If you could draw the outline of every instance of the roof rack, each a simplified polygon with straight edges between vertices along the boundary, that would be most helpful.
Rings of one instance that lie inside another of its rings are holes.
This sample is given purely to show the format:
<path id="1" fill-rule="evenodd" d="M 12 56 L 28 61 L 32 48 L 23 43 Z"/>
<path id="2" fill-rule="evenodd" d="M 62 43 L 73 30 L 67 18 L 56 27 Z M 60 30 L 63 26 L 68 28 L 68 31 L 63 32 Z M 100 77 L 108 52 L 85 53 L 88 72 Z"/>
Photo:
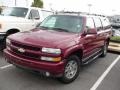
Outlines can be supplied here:
<path id="1" fill-rule="evenodd" d="M 105 15 L 97 14 L 91 14 L 87 12 L 80 12 L 68 11 L 59 11 L 61 12 L 56 12 L 56 14 L 76 14 L 81 15 L 79 14 L 85 15 L 83 14 L 87 15 L 91 15 L 96 16 L 107 17 Z"/>

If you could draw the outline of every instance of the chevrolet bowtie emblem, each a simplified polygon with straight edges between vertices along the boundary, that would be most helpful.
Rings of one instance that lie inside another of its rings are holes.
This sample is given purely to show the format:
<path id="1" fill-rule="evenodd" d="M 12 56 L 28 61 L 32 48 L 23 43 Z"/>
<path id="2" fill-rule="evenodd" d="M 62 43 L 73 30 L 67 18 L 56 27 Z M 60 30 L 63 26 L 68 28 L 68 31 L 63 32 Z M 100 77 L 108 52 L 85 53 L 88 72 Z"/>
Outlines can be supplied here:
<path id="1" fill-rule="evenodd" d="M 23 48 L 19 48 L 18 51 L 22 53 L 26 52 L 25 51 Z"/>

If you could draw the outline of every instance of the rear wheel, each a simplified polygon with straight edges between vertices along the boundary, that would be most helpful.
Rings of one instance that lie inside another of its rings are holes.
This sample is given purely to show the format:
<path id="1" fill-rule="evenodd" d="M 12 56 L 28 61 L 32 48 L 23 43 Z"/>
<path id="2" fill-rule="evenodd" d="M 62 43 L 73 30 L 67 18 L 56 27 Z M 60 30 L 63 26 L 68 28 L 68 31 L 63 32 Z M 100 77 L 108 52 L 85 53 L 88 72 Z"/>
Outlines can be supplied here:
<path id="1" fill-rule="evenodd" d="M 103 47 L 102 48 L 102 52 L 101 57 L 105 57 L 107 53 L 108 47 L 108 46 L 107 42 L 105 42 Z"/>
<path id="2" fill-rule="evenodd" d="M 74 55 L 73 55 L 69 57 L 65 65 L 63 76 L 60 78 L 59 79 L 62 83 L 66 83 L 66 84 L 71 82 L 75 80 L 78 76 L 80 71 L 80 61 L 78 56 Z"/>

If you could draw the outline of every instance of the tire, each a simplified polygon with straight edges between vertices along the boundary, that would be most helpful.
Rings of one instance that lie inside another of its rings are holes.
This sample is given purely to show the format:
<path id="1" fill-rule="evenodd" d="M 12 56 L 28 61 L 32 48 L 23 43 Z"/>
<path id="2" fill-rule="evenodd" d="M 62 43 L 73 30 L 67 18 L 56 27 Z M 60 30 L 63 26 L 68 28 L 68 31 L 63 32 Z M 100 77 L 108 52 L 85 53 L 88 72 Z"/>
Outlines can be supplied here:
<path id="1" fill-rule="evenodd" d="M 65 64 L 63 76 L 58 79 L 60 81 L 63 83 L 67 84 L 70 83 L 75 80 L 78 76 L 81 68 L 80 69 L 81 66 L 79 57 L 75 55 L 71 55 L 73 56 L 70 56 L 67 60 L 66 64 Z"/>
<path id="2" fill-rule="evenodd" d="M 102 48 L 102 52 L 101 57 L 105 57 L 107 54 L 108 46 L 107 42 L 105 42 L 103 47 Z"/>
<path id="3" fill-rule="evenodd" d="M 0 49 L 0 51 L 3 51 L 6 47 L 6 37 L 5 37 L 1 44 Z"/>
<path id="4" fill-rule="evenodd" d="M 14 34 L 18 32 L 19 31 L 15 31 L 17 32 L 7 33 L 4 39 L 2 44 L 3 46 L 1 48 L 2 52 L 6 47 L 6 40 L 8 36 Z"/>

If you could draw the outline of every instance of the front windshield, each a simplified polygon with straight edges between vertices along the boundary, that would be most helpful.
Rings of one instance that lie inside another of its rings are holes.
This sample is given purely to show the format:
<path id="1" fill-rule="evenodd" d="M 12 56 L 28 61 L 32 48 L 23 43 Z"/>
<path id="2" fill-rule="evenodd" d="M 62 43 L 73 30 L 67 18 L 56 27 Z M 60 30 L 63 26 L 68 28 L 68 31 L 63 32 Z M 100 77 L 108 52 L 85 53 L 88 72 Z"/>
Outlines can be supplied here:
<path id="1" fill-rule="evenodd" d="M 10 16 L 23 17 L 23 19 L 26 15 L 28 11 L 28 9 L 27 8 L 23 8 L 13 7 L 9 7 L 4 9 L 3 8 L 1 15 L 6 16 Z"/>
<path id="2" fill-rule="evenodd" d="M 45 30 L 49 30 L 49 29 L 57 31 L 74 32 L 72 33 L 75 33 L 80 32 L 82 29 L 82 17 L 78 16 L 63 15 L 52 15 L 48 17 L 40 24 L 40 26 L 38 27 L 45 28 Z"/>

